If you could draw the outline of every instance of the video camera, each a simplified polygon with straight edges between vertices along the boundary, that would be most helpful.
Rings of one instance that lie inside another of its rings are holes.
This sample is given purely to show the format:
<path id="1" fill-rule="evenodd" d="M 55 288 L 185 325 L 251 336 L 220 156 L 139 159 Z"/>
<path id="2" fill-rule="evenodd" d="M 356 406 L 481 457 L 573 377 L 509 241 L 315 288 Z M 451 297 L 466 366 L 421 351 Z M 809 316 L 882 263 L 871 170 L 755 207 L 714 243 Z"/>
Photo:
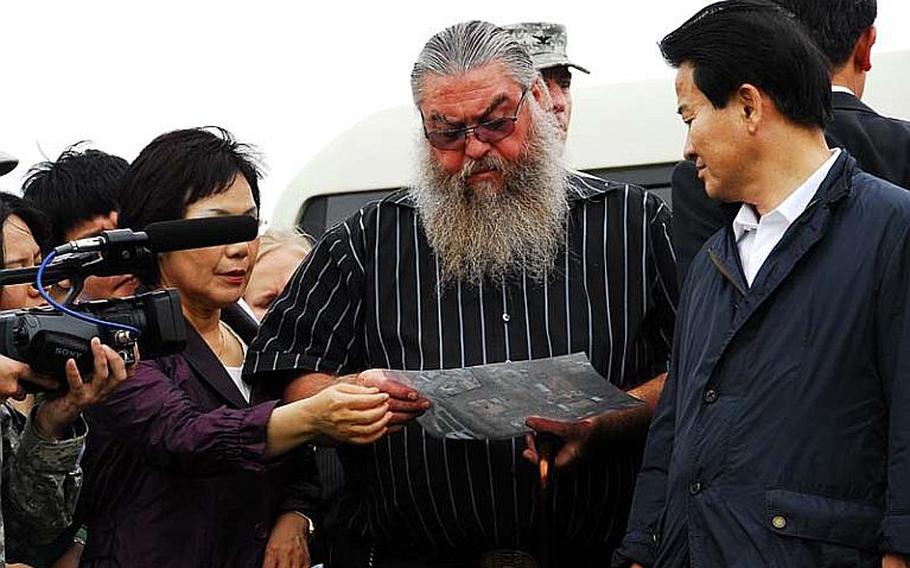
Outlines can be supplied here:
<path id="1" fill-rule="evenodd" d="M 0 286 L 31 283 L 39 289 L 50 305 L 41 307 L 0 312 L 0 353 L 28 364 L 34 371 L 63 378 L 67 359 L 73 358 L 84 377 L 88 376 L 94 365 L 90 342 L 94 336 L 113 349 L 129 364 L 135 361 L 134 351 L 137 347 L 142 358 L 152 359 L 180 352 L 185 348 L 187 334 L 178 293 L 174 289 L 158 290 L 124 298 L 75 303 L 69 303 L 80 293 L 85 277 L 140 273 L 153 269 L 157 253 L 236 243 L 255 239 L 258 228 L 256 220 L 248 216 L 228 216 L 153 223 L 141 232 L 124 229 L 102 232 L 99 236 L 70 242 L 53 250 L 38 268 L 0 270 Z M 62 303 L 55 302 L 42 287 L 63 280 L 70 281 L 69 293 Z M 66 381 L 61 381 L 60 392 L 68 388 Z M 27 382 L 27 390 L 39 388 Z"/>
<path id="2" fill-rule="evenodd" d="M 93 356 L 90 345 L 91 338 L 96 337 L 116 351 L 128 364 L 135 362 L 134 349 L 135 345 L 144 358 L 153 359 L 182 351 L 186 341 L 186 330 L 178 294 L 173 290 L 159 290 L 129 297 L 80 303 L 75 305 L 77 311 L 102 321 L 124 324 L 142 331 L 138 335 L 126 329 L 119 329 L 78 319 L 51 306 L 0 312 L 0 353 L 29 364 L 34 371 L 53 376 L 61 376 L 68 359 L 73 358 L 84 377 L 93 371 Z"/>

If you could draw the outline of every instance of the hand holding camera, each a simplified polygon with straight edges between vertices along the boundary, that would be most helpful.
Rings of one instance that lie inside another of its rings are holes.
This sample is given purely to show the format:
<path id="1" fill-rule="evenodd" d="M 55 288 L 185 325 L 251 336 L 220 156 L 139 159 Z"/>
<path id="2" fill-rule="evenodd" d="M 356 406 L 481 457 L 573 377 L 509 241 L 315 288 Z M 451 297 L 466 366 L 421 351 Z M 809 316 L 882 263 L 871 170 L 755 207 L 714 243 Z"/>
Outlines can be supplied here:
<path id="1" fill-rule="evenodd" d="M 98 338 L 90 340 L 93 359 L 93 369 L 90 375 L 83 378 L 74 359 L 66 361 L 65 375 L 68 388 L 63 395 L 47 398 L 38 406 L 35 416 L 36 425 L 40 433 L 50 439 L 61 439 L 65 437 L 70 424 L 76 421 L 82 412 L 103 400 L 130 375 L 135 363 L 128 366 L 122 357 L 110 347 L 102 344 Z M 138 361 L 138 350 L 135 351 L 134 360 Z"/>

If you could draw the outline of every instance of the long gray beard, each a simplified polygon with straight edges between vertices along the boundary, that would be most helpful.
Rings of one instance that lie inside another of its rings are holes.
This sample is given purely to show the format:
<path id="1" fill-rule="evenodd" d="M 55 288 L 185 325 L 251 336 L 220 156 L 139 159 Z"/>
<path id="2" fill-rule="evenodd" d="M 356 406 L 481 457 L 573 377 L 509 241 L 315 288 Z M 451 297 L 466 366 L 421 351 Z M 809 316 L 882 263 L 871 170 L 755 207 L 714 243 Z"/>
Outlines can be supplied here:
<path id="1" fill-rule="evenodd" d="M 430 244 L 438 254 L 442 282 L 458 280 L 478 285 L 486 278 L 499 283 L 512 275 L 525 274 L 541 282 L 552 268 L 562 244 L 562 231 L 567 210 L 566 197 L 566 172 L 561 160 L 562 148 L 554 118 L 531 104 L 532 122 L 527 146 L 518 160 L 510 163 L 488 155 L 477 161 L 468 158 L 459 174 L 447 174 L 441 167 L 425 141 L 420 146 L 420 169 L 418 183 L 411 190 Z M 480 188 L 476 190 L 465 181 L 473 172 L 486 170 L 491 166 L 500 170 L 504 181 L 502 189 Z"/>

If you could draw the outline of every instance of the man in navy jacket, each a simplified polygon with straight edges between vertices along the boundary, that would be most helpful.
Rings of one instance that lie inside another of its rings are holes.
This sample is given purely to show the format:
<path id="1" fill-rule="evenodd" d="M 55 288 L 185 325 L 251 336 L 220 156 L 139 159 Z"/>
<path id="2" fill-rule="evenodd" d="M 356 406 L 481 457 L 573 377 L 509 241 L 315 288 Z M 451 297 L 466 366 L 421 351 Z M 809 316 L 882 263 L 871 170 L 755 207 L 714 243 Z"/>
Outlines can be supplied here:
<path id="1" fill-rule="evenodd" d="M 825 125 L 825 133 L 829 146 L 844 148 L 854 156 L 863 170 L 910 190 L 910 122 L 881 115 L 862 102 L 868 73 L 872 68 L 872 48 L 877 36 L 875 22 L 877 10 L 876 0 L 773 0 L 793 12 L 828 60 L 832 84 L 832 120 Z M 717 202 L 709 198 L 692 162 L 682 160 L 672 173 L 673 235 L 680 283 L 684 281 L 689 265 L 706 240 L 719 229 L 733 220 L 739 210 L 739 204 Z"/>
<path id="2" fill-rule="evenodd" d="M 614 560 L 617 565 L 658 567 L 771 566 L 906 566 L 910 547 L 910 311 L 910 193 L 862 171 L 846 150 L 828 150 L 821 128 L 830 110 L 829 81 L 823 56 L 785 10 L 764 0 L 732 0 L 707 7 L 661 41 L 663 55 L 678 71 L 676 85 L 680 115 L 689 128 L 685 151 L 713 199 L 743 203 L 732 224 L 710 238 L 693 262 L 680 305 L 670 375 L 653 420 L 626 537 Z"/>

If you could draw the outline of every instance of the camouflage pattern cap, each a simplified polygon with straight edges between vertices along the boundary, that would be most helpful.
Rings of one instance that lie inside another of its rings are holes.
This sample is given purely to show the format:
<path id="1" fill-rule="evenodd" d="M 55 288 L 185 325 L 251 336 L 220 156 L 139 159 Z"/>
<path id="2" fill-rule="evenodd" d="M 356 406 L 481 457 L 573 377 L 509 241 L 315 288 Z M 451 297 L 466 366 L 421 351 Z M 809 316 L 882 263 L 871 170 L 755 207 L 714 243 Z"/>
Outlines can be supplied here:
<path id="1" fill-rule="evenodd" d="M 10 155 L 0 151 L 0 177 L 12 171 L 19 164 L 18 159 Z"/>
<path id="2" fill-rule="evenodd" d="M 570 61 L 566 55 L 567 35 L 564 25 L 552 23 L 538 22 L 534 23 L 520 23 L 503 26 L 529 53 L 536 69 L 541 70 L 561 66 L 572 67 L 589 74 L 588 70 Z"/>

